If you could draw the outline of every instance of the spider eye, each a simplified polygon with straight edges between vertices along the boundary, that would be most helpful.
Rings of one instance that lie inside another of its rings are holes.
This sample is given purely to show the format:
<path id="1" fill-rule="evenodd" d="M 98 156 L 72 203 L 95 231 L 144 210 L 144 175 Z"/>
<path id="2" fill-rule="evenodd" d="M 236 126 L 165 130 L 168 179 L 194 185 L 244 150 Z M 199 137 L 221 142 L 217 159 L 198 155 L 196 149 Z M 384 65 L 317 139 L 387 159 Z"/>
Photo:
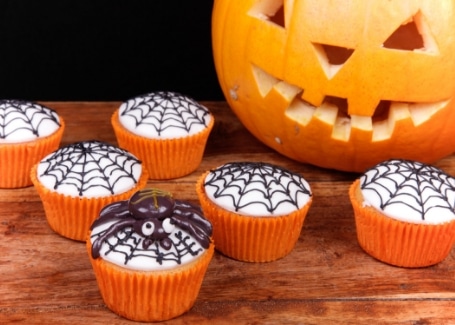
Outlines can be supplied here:
<path id="1" fill-rule="evenodd" d="M 165 218 L 162 223 L 162 227 L 166 233 L 170 233 L 174 230 L 175 226 L 174 224 L 171 224 L 171 219 L 169 218 Z"/>
<path id="2" fill-rule="evenodd" d="M 142 226 L 142 229 L 141 229 L 144 236 L 148 236 L 152 234 L 154 234 L 153 233 L 155 229 L 155 226 L 152 221 L 151 223 L 149 220 L 149 222 L 145 222 Z"/>

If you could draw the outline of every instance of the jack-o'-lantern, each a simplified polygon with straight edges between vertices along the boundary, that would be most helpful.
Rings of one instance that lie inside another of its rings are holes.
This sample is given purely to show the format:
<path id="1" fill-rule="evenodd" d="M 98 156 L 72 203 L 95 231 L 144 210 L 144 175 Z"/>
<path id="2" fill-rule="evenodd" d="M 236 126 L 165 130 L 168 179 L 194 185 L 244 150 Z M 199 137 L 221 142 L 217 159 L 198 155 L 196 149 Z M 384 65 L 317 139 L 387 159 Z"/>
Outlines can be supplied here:
<path id="1" fill-rule="evenodd" d="M 361 171 L 383 160 L 391 158 L 405 158 L 431 163 L 455 151 L 455 0 L 215 0 L 212 16 L 212 35 L 214 60 L 219 81 L 229 105 L 248 130 L 261 141 L 287 157 L 323 167 L 347 171 Z"/>

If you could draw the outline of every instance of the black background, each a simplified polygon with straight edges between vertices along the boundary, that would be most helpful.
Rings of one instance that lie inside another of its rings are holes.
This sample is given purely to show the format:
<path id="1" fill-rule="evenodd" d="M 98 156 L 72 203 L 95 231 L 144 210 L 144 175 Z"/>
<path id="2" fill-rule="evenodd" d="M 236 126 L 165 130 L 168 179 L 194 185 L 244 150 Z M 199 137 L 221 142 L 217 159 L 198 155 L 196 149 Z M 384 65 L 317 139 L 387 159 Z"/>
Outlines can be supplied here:
<path id="1" fill-rule="evenodd" d="M 151 91 L 162 90 L 177 91 L 199 100 L 218 100 L 223 99 L 214 68 L 211 45 L 211 14 L 214 0 L 146 0 L 137 1 L 95 0 L 59 1 L 37 0 L 0 0 L 0 98 L 9 98 L 46 101 L 55 100 L 71 101 L 108 100 L 122 100 Z"/>

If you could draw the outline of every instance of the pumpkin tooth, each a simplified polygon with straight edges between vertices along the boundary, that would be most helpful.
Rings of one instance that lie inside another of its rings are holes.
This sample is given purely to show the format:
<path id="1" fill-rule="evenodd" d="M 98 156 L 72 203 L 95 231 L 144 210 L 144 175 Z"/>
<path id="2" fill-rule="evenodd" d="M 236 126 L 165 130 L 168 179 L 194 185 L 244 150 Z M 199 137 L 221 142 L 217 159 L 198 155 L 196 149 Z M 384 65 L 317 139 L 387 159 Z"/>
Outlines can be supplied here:
<path id="1" fill-rule="evenodd" d="M 336 119 L 334 126 L 333 124 L 332 138 L 344 141 L 348 141 L 350 137 L 351 129 L 351 121 L 350 119 L 346 117 L 341 117 L 339 115 Z"/>
<path id="2" fill-rule="evenodd" d="M 295 98 L 290 105 L 286 110 L 286 115 L 291 119 L 297 121 L 300 125 L 304 126 L 308 125 L 313 117 L 316 111 L 316 107 L 298 98 Z"/>
<path id="3" fill-rule="evenodd" d="M 377 142 L 388 139 L 391 137 L 392 131 L 391 133 L 391 129 L 389 126 L 389 120 L 388 119 L 375 122 L 373 124 L 373 131 L 372 140 L 373 142 Z"/>
<path id="4" fill-rule="evenodd" d="M 373 123 L 373 132 L 372 141 L 380 141 L 392 138 L 396 125 L 400 123 L 405 123 L 405 121 L 410 120 L 411 116 L 408 103 L 398 102 L 391 102 L 389 110 L 388 118 L 384 120 L 377 121 Z"/>
<path id="5" fill-rule="evenodd" d="M 371 117 L 365 116 L 360 116 L 355 115 L 351 116 L 351 127 L 359 130 L 372 132 L 373 128 L 373 122 Z"/>
<path id="6" fill-rule="evenodd" d="M 394 123 L 401 120 L 408 119 L 412 116 L 411 115 L 409 109 L 409 105 L 408 103 L 400 102 L 391 102 L 390 106 L 389 115 L 389 122 Z"/>
<path id="7" fill-rule="evenodd" d="M 431 118 L 434 114 L 441 110 L 449 104 L 449 100 L 444 100 L 446 101 L 442 101 L 434 103 L 414 103 L 409 105 L 409 108 L 414 125 L 417 126 L 425 122 Z"/>
<path id="8" fill-rule="evenodd" d="M 324 102 L 321 106 L 317 107 L 315 112 L 313 116 L 323 122 L 330 125 L 335 125 L 336 120 L 338 116 L 338 107 L 335 105 L 330 103 Z"/>
<path id="9" fill-rule="evenodd" d="M 280 80 L 267 72 L 260 68 L 255 65 L 251 65 L 252 69 L 252 72 L 254 76 L 258 90 L 262 97 L 266 97 L 267 95 L 272 89 Z"/>
<path id="10" fill-rule="evenodd" d="M 280 93 L 281 96 L 288 102 L 292 102 L 292 101 L 298 94 L 302 92 L 302 89 L 296 86 L 290 84 L 283 81 L 281 81 L 274 86 L 274 90 L 275 90 Z"/>

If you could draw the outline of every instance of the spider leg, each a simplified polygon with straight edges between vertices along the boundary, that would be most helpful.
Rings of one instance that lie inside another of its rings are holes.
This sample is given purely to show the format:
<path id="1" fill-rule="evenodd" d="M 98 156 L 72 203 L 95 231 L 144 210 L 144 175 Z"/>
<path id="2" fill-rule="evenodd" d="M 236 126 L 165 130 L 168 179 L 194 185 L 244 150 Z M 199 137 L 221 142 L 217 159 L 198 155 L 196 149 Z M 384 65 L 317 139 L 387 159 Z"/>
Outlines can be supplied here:
<path id="1" fill-rule="evenodd" d="M 211 224 L 208 228 L 198 223 L 200 216 L 193 212 L 187 212 L 183 214 L 174 214 L 171 218 L 172 222 L 176 224 L 183 229 L 187 231 L 196 238 L 200 245 L 206 249 L 210 246 L 210 238 L 212 231 Z"/>
<path id="2" fill-rule="evenodd" d="M 124 219 L 132 217 L 129 211 L 128 206 L 128 201 L 119 201 L 110 204 L 106 206 L 101 210 L 98 218 L 92 223 L 91 230 L 107 222 L 112 221 L 112 218 L 119 219 Z"/>
<path id="3" fill-rule="evenodd" d="M 95 259 L 99 257 L 100 255 L 100 250 L 102 245 L 108 237 L 125 227 L 132 226 L 136 220 L 131 218 L 129 219 L 125 219 L 113 224 L 100 236 L 93 242 L 91 252 L 93 258 Z"/>
<path id="4" fill-rule="evenodd" d="M 196 224 L 201 228 L 206 228 L 209 236 L 213 235 L 212 234 L 212 224 L 208 220 L 201 216 L 203 212 L 200 206 L 194 205 L 188 202 L 178 201 L 176 200 L 174 211 L 174 214 L 184 216 L 192 220 L 192 223 Z"/>

